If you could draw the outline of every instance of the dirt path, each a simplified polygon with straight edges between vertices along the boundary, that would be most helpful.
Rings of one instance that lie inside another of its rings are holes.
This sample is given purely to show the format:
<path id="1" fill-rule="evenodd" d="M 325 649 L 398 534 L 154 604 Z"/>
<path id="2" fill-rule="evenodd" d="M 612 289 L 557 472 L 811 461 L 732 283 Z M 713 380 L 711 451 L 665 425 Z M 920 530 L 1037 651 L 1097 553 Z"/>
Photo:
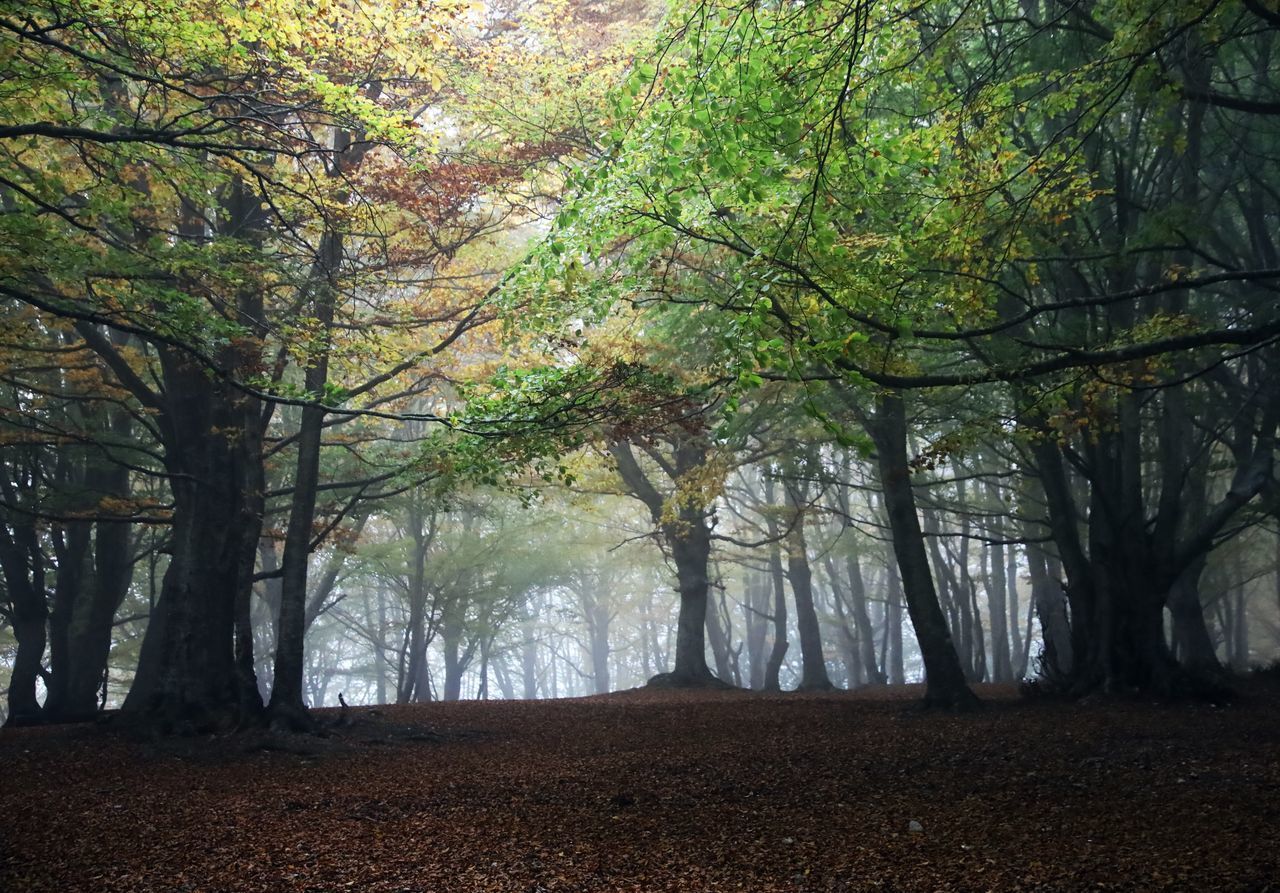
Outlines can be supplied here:
<path id="1" fill-rule="evenodd" d="M 998 699 L 978 715 L 918 714 L 903 695 L 762 696 L 739 693 L 690 695 L 632 693 L 577 701 L 443 704 L 351 711 L 357 722 L 334 738 L 144 742 L 89 726 L 0 733 L 0 891 L 388 891 L 430 893 L 649 890 L 729 891 L 994 890 L 1263 890 L 1280 879 L 1280 696 L 1254 694 L 1227 708 L 1118 702 L 1068 705 L 1014 702 L 1007 693 L 987 691 Z"/>

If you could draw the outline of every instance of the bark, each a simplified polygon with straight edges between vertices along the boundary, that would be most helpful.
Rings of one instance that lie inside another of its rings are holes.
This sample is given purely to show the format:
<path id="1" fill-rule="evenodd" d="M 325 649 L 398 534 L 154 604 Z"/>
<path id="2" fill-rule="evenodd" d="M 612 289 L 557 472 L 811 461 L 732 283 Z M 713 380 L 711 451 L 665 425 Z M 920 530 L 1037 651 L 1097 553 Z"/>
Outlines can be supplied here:
<path id="1" fill-rule="evenodd" d="M 930 569 L 912 488 L 906 446 L 906 414 L 903 399 L 899 394 L 883 392 L 877 396 L 874 418 L 867 417 L 868 428 L 876 447 L 881 488 L 892 534 L 895 557 L 901 574 L 908 611 L 921 650 L 926 672 L 926 705 L 952 709 L 967 709 L 977 705 L 978 700 L 970 689 L 939 604 Z"/>
<path id="2" fill-rule="evenodd" d="M 949 549 L 944 550 L 939 534 L 941 529 L 937 517 L 937 512 L 926 509 L 923 513 L 923 530 L 940 597 L 940 605 L 944 607 L 948 629 L 956 631 L 955 647 L 967 682 L 980 681 L 975 643 L 972 631 L 973 619 L 967 591 L 953 569 L 961 560 L 951 558 Z"/>
<path id="3" fill-rule="evenodd" d="M 124 711 L 149 715 L 173 731 L 192 731 L 231 725 L 262 711 L 251 656 L 242 652 L 252 642 L 236 638 L 236 618 L 251 591 L 256 548 L 262 529 L 264 499 L 262 437 L 271 412 L 258 400 L 230 381 L 261 373 L 263 295 L 249 289 L 234 296 L 235 319 L 256 336 L 233 339 L 219 348 L 213 358 L 220 372 L 215 375 L 183 350 L 162 344 L 156 346 L 162 390 L 152 392 L 91 327 L 76 327 L 140 401 L 152 410 L 163 448 L 165 469 L 174 502 L 169 563 L 143 645 L 134 684 L 124 704 Z M 227 228 L 241 234 L 257 232 L 260 211 L 257 195 L 241 181 L 236 181 L 223 208 Z M 184 204 L 180 235 L 195 245 L 205 240 L 205 210 Z"/>
<path id="4" fill-rule="evenodd" d="M 834 592 L 833 606 L 838 624 L 837 628 L 841 643 L 841 660 L 844 667 L 844 687 L 853 690 L 865 685 L 865 680 L 859 658 L 857 635 L 850 622 L 842 594 Z M 834 581 L 832 585 L 833 591 L 839 587 Z"/>
<path id="5" fill-rule="evenodd" d="M 681 498 L 675 512 L 668 513 L 665 499 L 639 466 L 630 444 L 618 443 L 609 448 L 628 491 L 645 504 L 676 569 L 679 604 L 674 665 L 671 671 L 653 677 L 649 684 L 678 687 L 699 686 L 719 683 L 706 664 L 706 633 L 711 542 L 707 508 L 688 499 Z M 664 466 L 672 484 L 678 486 L 682 479 L 700 468 L 706 461 L 705 444 L 695 437 L 681 432 L 670 441 L 670 461 L 650 451 L 657 464 Z"/>
<path id="6" fill-rule="evenodd" d="M 1003 516 L 993 528 L 996 541 L 990 547 L 988 556 L 984 550 L 984 574 L 988 597 L 988 605 L 991 633 L 992 681 L 999 683 L 1011 682 L 1013 677 L 1008 624 L 1008 598 L 1005 559 L 1005 546 L 1001 541 L 1006 533 Z M 988 484 L 988 496 L 995 505 L 999 506 L 999 492 L 994 484 Z"/>
<path id="7" fill-rule="evenodd" d="M 234 429 L 204 423 L 181 412 L 182 433 L 176 439 L 187 448 L 166 451 L 175 503 L 170 563 L 163 582 L 155 619 L 146 636 L 156 644 L 150 651 L 144 647 L 134 688 L 125 703 L 125 709 L 149 711 L 173 726 L 201 728 L 219 720 L 218 714 L 238 714 L 240 706 L 234 650 L 234 609 L 239 588 L 248 582 L 241 566 L 245 552 L 253 554 L 262 520 L 245 498 L 245 463 L 226 431 Z M 209 412 L 210 419 L 216 423 L 220 413 Z M 188 400 L 212 408 L 211 402 Z"/>
<path id="8" fill-rule="evenodd" d="M 1172 618 L 1173 638 L 1178 659 L 1181 665 L 1195 673 L 1212 674 L 1221 674 L 1225 671 L 1218 657 L 1206 623 L 1200 595 L 1199 581 L 1208 557 L 1203 555 L 1198 561 L 1180 575 L 1171 588 L 1169 594 L 1168 605 Z"/>
<path id="9" fill-rule="evenodd" d="M 479 637 L 467 640 L 467 627 L 465 615 L 465 605 L 459 598 L 453 598 L 446 605 L 441 618 L 440 631 L 445 667 L 445 676 L 440 698 L 445 701 L 456 701 L 461 699 L 463 677 L 470 666 L 481 643 Z M 425 690 L 425 686 L 421 686 L 420 693 Z"/>
<path id="10" fill-rule="evenodd" d="M 1027 650 L 1027 643 L 1022 636 L 1019 629 L 1022 614 L 1020 606 L 1017 547 L 1010 543 L 1005 551 L 1005 566 L 1004 570 L 1005 588 L 1008 598 L 1008 629 L 1011 641 L 1011 662 L 1014 679 L 1020 679 L 1025 673 L 1025 662 L 1021 662 L 1022 670 L 1018 669 L 1019 661 L 1015 658 Z"/>
<path id="11" fill-rule="evenodd" d="M 889 684 L 896 685 L 905 684 L 902 613 L 903 594 L 900 574 L 895 556 L 890 554 L 886 574 L 885 643 L 882 649 L 886 666 L 881 672 L 888 680 Z"/>
<path id="12" fill-rule="evenodd" d="M 55 657 L 55 649 L 51 648 L 51 684 L 47 706 L 49 715 L 58 719 L 81 719 L 93 716 L 98 710 L 111 647 L 114 617 L 128 591 L 132 579 L 131 542 L 131 525 L 126 522 L 101 521 L 95 525 L 92 556 L 83 556 L 91 571 L 89 575 L 78 574 L 65 618 L 51 618 L 51 641 L 62 640 L 61 656 Z"/>
<path id="13" fill-rule="evenodd" d="M 769 567 L 769 579 L 772 589 L 774 606 L 773 617 L 773 641 L 765 670 L 763 691 L 780 691 L 780 672 L 789 645 L 787 633 L 787 614 L 785 594 L 785 577 L 778 540 L 779 534 L 775 517 L 770 512 L 766 517 L 767 533 L 770 541 L 768 561 Z M 773 506 L 773 485 L 771 479 L 765 478 L 765 501 L 768 506 Z"/>
<path id="14" fill-rule="evenodd" d="M 1087 447 L 1083 467 L 1088 473 L 1090 503 L 1087 553 L 1078 538 L 1078 516 L 1059 448 L 1045 438 L 1034 447 L 1037 471 L 1045 491 L 1051 529 L 1066 571 L 1072 626 L 1074 692 L 1083 693 L 1096 689 L 1145 691 L 1165 695 L 1219 685 L 1197 666 L 1178 666 L 1164 634 L 1164 608 L 1168 606 L 1179 614 L 1188 654 L 1209 665 L 1208 652 L 1189 625 L 1204 624 L 1198 601 L 1176 591 L 1186 574 L 1204 560 L 1225 525 L 1263 488 L 1271 475 L 1277 407 L 1269 391 L 1260 390 L 1252 412 L 1245 412 L 1247 433 L 1233 447 L 1237 463 L 1230 488 L 1216 503 L 1195 512 L 1196 501 L 1185 494 L 1198 488 L 1194 475 L 1188 478 L 1177 437 L 1186 435 L 1169 427 L 1163 437 L 1164 479 L 1154 520 L 1149 521 L 1142 510 L 1141 465 L 1134 456 L 1141 432 L 1133 412 L 1122 408 L 1116 430 L 1099 433 Z M 1165 409 L 1177 413 L 1176 404 Z"/>
<path id="15" fill-rule="evenodd" d="M 585 583 L 579 595 L 587 628 L 589 657 L 592 670 L 592 679 L 593 689 L 596 694 L 607 694 L 611 689 L 609 658 L 611 651 L 609 640 L 610 627 L 613 619 L 613 612 L 610 606 L 599 599 L 596 594 L 586 590 L 590 583 Z"/>
<path id="16" fill-rule="evenodd" d="M 406 583 L 409 607 L 405 666 L 397 692 L 397 703 L 429 701 L 429 687 L 426 676 L 428 636 L 427 625 L 428 590 L 426 580 L 426 560 L 437 530 L 435 513 L 426 514 L 419 502 L 413 501 L 406 512 L 406 523 L 411 541 L 411 550 L 406 557 L 407 567 Z"/>
<path id="17" fill-rule="evenodd" d="M 885 675 L 878 669 L 873 628 L 868 611 L 867 591 L 858 554 L 851 547 L 845 561 L 850 587 L 850 607 L 857 633 L 859 657 L 865 679 L 870 684 L 885 684 Z"/>
<path id="18" fill-rule="evenodd" d="M 441 695 L 443 702 L 460 701 L 462 680 L 465 664 L 462 654 L 461 632 L 454 625 L 445 623 L 441 628 L 441 636 L 445 666 L 445 677 Z"/>
<path id="19" fill-rule="evenodd" d="M 688 518 L 689 525 L 667 531 L 666 536 L 677 569 L 678 591 L 680 598 L 676 638 L 676 656 L 673 669 L 665 681 L 675 684 L 697 684 L 714 678 L 705 661 L 705 632 L 709 583 L 707 573 L 710 550 L 709 534 L 698 519 Z"/>
<path id="20" fill-rule="evenodd" d="M 1040 658 L 1040 674 L 1048 680 L 1060 683 L 1071 677 L 1073 666 L 1073 654 L 1071 632 L 1066 609 L 1066 602 L 1060 582 L 1051 575 L 1043 549 L 1036 543 L 1032 542 L 1027 545 L 1028 568 L 1031 584 L 1031 598 L 1040 623 L 1043 641 L 1043 651 Z"/>
<path id="21" fill-rule="evenodd" d="M 845 564 L 849 583 L 848 592 L 839 576 L 835 562 L 829 555 L 823 560 L 833 591 L 836 610 L 841 622 L 841 628 L 846 638 L 848 677 L 850 687 L 865 685 L 883 684 L 885 680 L 876 662 L 876 650 L 872 625 L 867 609 L 866 586 L 856 554 L 851 546 Z"/>
<path id="22" fill-rule="evenodd" d="M 781 691 L 780 680 L 781 668 L 790 645 L 787 633 L 787 613 L 785 595 L 784 577 L 780 554 L 775 545 L 771 550 L 770 561 L 771 570 L 770 578 L 774 601 L 773 618 L 774 622 L 773 639 L 765 669 L 763 691 Z"/>
<path id="23" fill-rule="evenodd" d="M 787 482 L 786 493 L 790 509 L 793 513 L 793 522 L 786 538 L 788 573 L 795 602 L 802 657 L 802 676 L 798 690 L 805 691 L 834 689 L 826 669 L 819 622 L 815 606 L 812 585 L 812 573 L 808 558 L 807 542 L 804 533 L 804 501 L 794 484 Z"/>
<path id="24" fill-rule="evenodd" d="M 342 239 L 339 233 L 327 230 L 322 237 L 316 271 L 313 277 L 316 294 L 312 309 L 321 337 L 316 354 L 309 357 L 304 374 L 304 387 L 311 401 L 303 407 L 296 442 L 295 476 L 281 562 L 281 601 L 277 633 L 272 693 L 269 708 L 274 721 L 304 729 L 310 726 L 303 697 L 308 571 L 312 549 L 323 427 L 327 413 L 320 400 L 328 381 L 329 337 L 334 320 L 337 297 L 335 280 L 342 256 Z"/>
<path id="25" fill-rule="evenodd" d="M 303 407 L 296 442 L 296 471 L 281 564 L 281 605 L 270 710 L 274 721 L 305 729 L 311 725 L 303 698 L 305 636 L 308 624 L 307 575 L 312 550 L 323 427 L 327 412 L 323 401 L 328 382 L 329 353 L 338 297 L 338 277 L 343 259 L 344 246 L 342 232 L 326 224 L 307 286 L 312 291 L 311 310 L 319 336 L 314 339 L 304 372 L 304 386 L 310 401 Z M 362 136 L 340 128 L 335 130 L 330 176 L 339 178 L 358 166 L 369 149 Z M 335 199 L 341 203 L 348 199 L 347 191 L 339 191 Z M 374 99 L 380 91 L 380 85 L 370 88 Z"/>
<path id="26" fill-rule="evenodd" d="M 1004 683 L 1012 681 L 1013 676 L 1008 627 L 1008 607 L 1003 543 L 998 543 L 992 546 L 983 571 L 988 597 L 988 611 L 991 630 L 991 677 L 993 682 Z"/>
<path id="27" fill-rule="evenodd" d="M 750 571 L 746 576 L 745 585 L 744 614 L 749 675 L 749 686 L 752 691 L 763 690 L 765 675 L 765 661 L 764 648 L 767 634 L 766 621 L 768 617 L 770 591 L 767 577 Z"/>
<path id="28" fill-rule="evenodd" d="M 726 627 L 722 611 L 718 609 L 714 601 L 709 598 L 706 620 L 706 633 L 716 670 L 717 677 L 728 682 L 734 678 L 732 663 L 731 645 L 729 639 L 730 631 Z"/>
<path id="29" fill-rule="evenodd" d="M 39 722 L 43 716 L 37 696 L 36 686 L 41 674 L 45 646 L 48 609 L 45 592 L 44 562 L 34 524 L 28 521 L 0 523 L 0 563 L 11 608 L 12 629 L 17 642 L 17 651 L 9 682 L 7 725 L 21 725 Z"/>
<path id="30" fill-rule="evenodd" d="M 504 700 L 510 701 L 516 699 L 516 691 L 510 668 L 508 664 L 508 653 L 503 651 L 493 663 L 494 677 Z"/>
<path id="31" fill-rule="evenodd" d="M 521 657 L 522 697 L 528 701 L 537 698 L 537 683 L 536 638 L 532 616 L 527 615 L 522 621 Z"/>
<path id="32" fill-rule="evenodd" d="M 1248 669 L 1250 663 L 1249 626 L 1247 613 L 1249 589 L 1242 583 L 1227 597 L 1233 599 L 1233 622 L 1227 635 L 1228 640 L 1231 644 L 1229 658 L 1231 667 L 1238 672 L 1243 672 Z"/>
<path id="33" fill-rule="evenodd" d="M 93 522 L 81 521 L 58 525 L 49 533 L 56 559 L 52 605 L 48 615 L 49 676 L 44 711 L 46 718 L 72 719 L 75 714 L 70 703 L 71 675 L 80 675 L 72 666 L 76 656 L 71 641 L 78 605 L 83 606 L 93 585 L 92 556 Z M 102 673 L 100 667 L 97 677 L 89 683 L 88 704 L 82 715 L 87 718 L 95 714 Z M 57 463 L 70 477 L 62 482 L 69 488 L 85 489 L 84 478 L 75 479 L 74 462 L 65 458 Z"/>

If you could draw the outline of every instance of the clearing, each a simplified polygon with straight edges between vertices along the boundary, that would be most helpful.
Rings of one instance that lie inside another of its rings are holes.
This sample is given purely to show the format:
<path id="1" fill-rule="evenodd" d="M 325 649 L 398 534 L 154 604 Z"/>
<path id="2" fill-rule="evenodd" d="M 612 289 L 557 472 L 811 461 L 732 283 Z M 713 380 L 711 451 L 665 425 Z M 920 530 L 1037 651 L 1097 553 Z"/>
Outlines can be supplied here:
<path id="1" fill-rule="evenodd" d="M 350 709 L 347 724 L 325 739 L 289 736 L 143 740 L 110 727 L 77 726 L 0 733 L 0 890 L 18 891 L 382 891 L 404 893 L 599 891 L 1265 890 L 1280 874 L 1280 694 L 1257 681 L 1232 705 L 1185 704 L 1168 707 L 1128 699 L 1071 704 L 1018 700 L 1011 688 L 979 687 L 990 703 L 981 713 L 958 716 L 920 713 L 911 703 L 916 691 L 818 695 L 634 692 L 570 701 L 460 703 Z"/>

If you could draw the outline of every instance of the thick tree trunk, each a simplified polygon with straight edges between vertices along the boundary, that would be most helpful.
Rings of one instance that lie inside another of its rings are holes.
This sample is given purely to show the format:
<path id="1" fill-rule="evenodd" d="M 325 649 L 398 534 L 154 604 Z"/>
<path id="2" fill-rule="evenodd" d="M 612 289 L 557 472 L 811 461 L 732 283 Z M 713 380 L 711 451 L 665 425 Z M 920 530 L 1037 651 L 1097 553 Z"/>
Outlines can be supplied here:
<path id="1" fill-rule="evenodd" d="M 866 420 L 875 444 L 885 508 L 889 521 L 895 555 L 902 578 L 908 610 L 922 654 L 926 672 L 926 705 L 966 710 L 977 705 L 978 700 L 969 688 L 937 598 L 913 494 L 906 448 L 906 408 L 900 395 L 888 392 L 877 395 L 875 418 Z"/>
<path id="2" fill-rule="evenodd" d="M 696 525 L 668 525 L 665 536 L 670 548 L 677 572 L 679 603 L 676 638 L 676 656 L 672 672 L 654 677 L 659 683 L 679 686 L 704 684 L 715 679 L 706 663 L 705 654 L 706 648 L 705 631 L 709 583 L 707 574 L 710 550 L 710 540 L 699 513 Z"/>
<path id="3" fill-rule="evenodd" d="M 165 576 L 156 613 L 165 615 L 163 621 L 148 630 L 148 637 L 158 635 L 157 649 L 142 655 L 155 661 L 153 667 L 139 666 L 138 680 L 125 703 L 125 710 L 150 712 L 174 727 L 198 730 L 234 717 L 239 705 L 233 648 L 235 591 L 239 582 L 238 557 L 242 528 L 247 522 L 237 498 L 211 492 L 206 483 L 175 483 L 175 509 L 170 566 Z"/>
<path id="4" fill-rule="evenodd" d="M 123 709 L 149 714 L 175 730 L 198 730 L 237 721 L 248 695 L 240 690 L 234 644 L 236 602 L 242 588 L 250 586 L 252 561 L 262 526 L 261 493 L 255 491 L 262 459 L 257 438 L 244 436 L 261 417 L 261 404 L 228 384 L 211 378 L 205 370 L 180 353 L 162 351 L 166 386 L 175 394 L 160 419 L 165 438 L 165 459 L 174 499 L 169 565 L 139 661 L 138 673 Z"/>

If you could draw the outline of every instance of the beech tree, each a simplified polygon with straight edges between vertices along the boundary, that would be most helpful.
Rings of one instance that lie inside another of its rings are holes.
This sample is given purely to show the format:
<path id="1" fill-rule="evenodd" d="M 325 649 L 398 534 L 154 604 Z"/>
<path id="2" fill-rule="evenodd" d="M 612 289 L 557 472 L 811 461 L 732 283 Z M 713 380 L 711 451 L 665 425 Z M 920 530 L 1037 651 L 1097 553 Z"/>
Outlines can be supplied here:
<path id="1" fill-rule="evenodd" d="M 963 399 L 1013 408 L 1049 494 L 1049 518 L 1073 599 L 1074 689 L 1129 686 L 1166 692 L 1177 683 L 1160 620 L 1186 574 L 1272 478 L 1275 399 L 1263 384 L 1278 323 L 1269 296 L 1275 280 L 1268 194 L 1273 165 L 1249 166 L 1241 189 L 1236 161 L 1274 155 L 1271 75 L 1254 76 L 1276 23 L 1258 4 L 933 4 L 917 9 L 849 2 L 758 10 L 726 3 L 701 5 L 675 18 L 664 43 L 619 95 L 606 158 L 573 182 L 580 199 L 561 212 L 546 263 L 549 276 L 568 258 L 589 257 L 596 266 L 577 296 L 584 306 L 676 306 L 702 338 L 721 346 L 722 382 L 738 392 L 774 378 L 831 383 L 830 397 L 811 390 L 800 399 L 839 438 L 873 440 L 910 613 L 930 667 L 931 700 L 959 707 L 971 701 L 933 582 L 912 488 L 907 422 L 914 402 Z M 1233 479 L 1191 528 L 1183 505 L 1186 463 L 1169 451 L 1163 511 L 1144 491 L 1143 429 L 1180 451 L 1189 417 L 1179 406 L 1210 373 L 1237 381 L 1221 391 L 1239 425 L 1193 459 L 1202 470 L 1216 450 L 1235 459 Z M 1072 542 L 1080 511 L 1059 479 L 1076 472 L 1091 481 L 1090 543 Z M 1050 457 L 1069 422 L 1088 448 Z M 715 285 L 690 293 L 689 275 Z"/>

